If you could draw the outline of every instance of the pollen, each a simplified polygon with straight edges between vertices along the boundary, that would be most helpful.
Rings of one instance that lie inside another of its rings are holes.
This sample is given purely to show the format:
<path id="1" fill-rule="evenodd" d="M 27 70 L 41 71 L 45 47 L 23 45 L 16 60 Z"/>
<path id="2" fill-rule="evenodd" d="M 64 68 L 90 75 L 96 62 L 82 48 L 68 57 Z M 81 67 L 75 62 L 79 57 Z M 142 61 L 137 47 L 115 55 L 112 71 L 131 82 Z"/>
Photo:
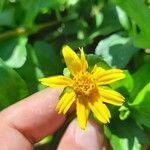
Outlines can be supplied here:
<path id="1" fill-rule="evenodd" d="M 79 95 L 80 96 L 88 96 L 90 95 L 97 90 L 97 89 L 96 85 L 95 80 L 91 74 L 87 72 L 83 73 L 81 73 L 77 75 L 73 78 L 73 85 L 75 93 Z"/>

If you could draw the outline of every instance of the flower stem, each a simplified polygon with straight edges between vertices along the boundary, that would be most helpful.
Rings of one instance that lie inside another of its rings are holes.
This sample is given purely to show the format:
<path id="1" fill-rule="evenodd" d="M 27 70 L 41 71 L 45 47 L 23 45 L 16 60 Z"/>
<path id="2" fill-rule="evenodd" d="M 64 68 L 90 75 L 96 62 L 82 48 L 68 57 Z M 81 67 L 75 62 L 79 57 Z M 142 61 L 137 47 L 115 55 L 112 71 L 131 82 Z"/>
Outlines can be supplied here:
<path id="1" fill-rule="evenodd" d="M 60 22 L 55 21 L 51 21 L 49 22 L 44 23 L 37 25 L 36 25 L 31 29 L 26 28 L 22 27 L 19 27 L 13 30 L 8 31 L 3 33 L 0 33 L 0 41 L 7 39 L 11 37 L 15 37 L 21 35 L 30 35 L 40 32 L 42 30 L 44 30 L 50 27 L 58 24 Z"/>

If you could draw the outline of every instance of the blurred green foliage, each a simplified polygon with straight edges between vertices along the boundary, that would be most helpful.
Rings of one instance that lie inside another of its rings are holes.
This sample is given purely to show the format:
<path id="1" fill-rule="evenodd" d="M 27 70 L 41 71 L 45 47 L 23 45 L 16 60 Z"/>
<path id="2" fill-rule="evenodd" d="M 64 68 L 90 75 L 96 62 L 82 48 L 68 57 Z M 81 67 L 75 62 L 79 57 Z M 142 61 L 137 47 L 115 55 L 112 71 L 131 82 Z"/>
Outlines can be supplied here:
<path id="1" fill-rule="evenodd" d="M 64 66 L 64 62 L 62 58 L 61 49 L 64 44 L 70 45 L 73 49 L 78 50 L 78 47 L 84 47 L 87 54 L 87 59 L 91 69 L 95 63 L 105 68 L 114 67 L 125 69 L 126 75 L 126 79 L 112 84 L 111 87 L 123 94 L 126 98 L 125 104 L 118 110 L 118 108 L 111 106 L 112 116 L 111 123 L 105 126 L 105 133 L 109 140 L 111 145 L 114 150 L 140 150 L 143 144 L 150 144 L 149 136 L 150 132 L 150 53 L 150 14 L 149 1 L 141 0 L 61 0 L 4 0 L 0 0 L 0 108 L 1 110 L 13 103 L 14 103 L 44 88 L 46 88 L 38 83 L 38 79 L 44 77 L 63 73 Z M 68 70 L 64 69 L 64 74 L 68 75 Z"/>

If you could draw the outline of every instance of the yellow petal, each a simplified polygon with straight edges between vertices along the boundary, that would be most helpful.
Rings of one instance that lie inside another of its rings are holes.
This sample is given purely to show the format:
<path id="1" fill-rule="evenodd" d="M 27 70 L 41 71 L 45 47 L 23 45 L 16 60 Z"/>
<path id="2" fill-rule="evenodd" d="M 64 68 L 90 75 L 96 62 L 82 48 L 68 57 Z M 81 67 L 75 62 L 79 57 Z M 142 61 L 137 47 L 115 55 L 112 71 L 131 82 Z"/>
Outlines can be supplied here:
<path id="1" fill-rule="evenodd" d="M 115 91 L 109 89 L 99 88 L 99 91 L 101 98 L 102 101 L 108 103 L 115 105 L 120 106 L 123 104 L 125 98 L 119 93 Z"/>
<path id="2" fill-rule="evenodd" d="M 68 46 L 64 46 L 62 50 L 63 55 L 67 66 L 72 75 L 75 75 L 81 71 L 81 61 L 75 52 Z"/>
<path id="3" fill-rule="evenodd" d="M 99 100 L 95 100 L 95 101 L 91 103 L 90 101 L 89 106 L 95 116 L 100 122 L 105 123 L 109 122 L 109 119 L 111 116 L 109 111 L 105 104 L 104 104 Z"/>
<path id="4" fill-rule="evenodd" d="M 85 72 L 88 67 L 88 64 L 86 59 L 85 56 L 83 48 L 80 48 L 81 56 L 81 63 L 82 71 Z"/>
<path id="5" fill-rule="evenodd" d="M 98 85 L 102 85 L 109 84 L 118 80 L 126 78 L 125 77 L 125 75 L 123 71 L 119 69 L 108 69 L 110 70 L 105 70 L 100 76 L 99 74 L 99 78 L 97 82 L 98 82 Z"/>
<path id="6" fill-rule="evenodd" d="M 77 113 L 77 118 L 79 125 L 81 129 L 85 129 L 85 127 L 86 127 L 89 114 L 90 111 L 88 106 L 85 101 L 86 100 L 81 99 L 77 99 L 77 107 L 76 105 Z"/>
<path id="7" fill-rule="evenodd" d="M 75 94 L 72 90 L 71 92 L 68 92 L 64 93 L 64 94 L 61 98 L 57 105 L 56 110 L 59 112 L 57 113 L 61 113 L 66 114 L 66 113 L 71 106 L 75 99 Z"/>
<path id="8" fill-rule="evenodd" d="M 102 76 L 105 71 L 103 68 L 99 67 L 96 65 L 95 65 L 92 71 L 92 73 L 95 79 L 97 80 Z"/>
<path id="9" fill-rule="evenodd" d="M 68 86 L 72 86 L 72 79 L 61 75 L 57 76 L 55 76 L 39 79 L 39 80 L 42 84 L 47 86 L 54 87 L 63 87 L 61 88 Z"/>

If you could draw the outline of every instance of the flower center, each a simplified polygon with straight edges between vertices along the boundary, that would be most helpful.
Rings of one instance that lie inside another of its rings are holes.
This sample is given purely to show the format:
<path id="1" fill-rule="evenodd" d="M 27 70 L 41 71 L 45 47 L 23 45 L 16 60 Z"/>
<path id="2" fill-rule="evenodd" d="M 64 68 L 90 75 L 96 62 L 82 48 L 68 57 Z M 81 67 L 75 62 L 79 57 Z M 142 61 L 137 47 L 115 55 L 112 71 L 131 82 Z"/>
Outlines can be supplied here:
<path id="1" fill-rule="evenodd" d="M 88 96 L 90 95 L 97 90 L 96 85 L 94 81 L 94 79 L 91 74 L 90 75 L 87 71 L 86 73 L 81 73 L 77 75 L 73 78 L 74 83 L 73 85 L 75 92 L 78 96 Z"/>

